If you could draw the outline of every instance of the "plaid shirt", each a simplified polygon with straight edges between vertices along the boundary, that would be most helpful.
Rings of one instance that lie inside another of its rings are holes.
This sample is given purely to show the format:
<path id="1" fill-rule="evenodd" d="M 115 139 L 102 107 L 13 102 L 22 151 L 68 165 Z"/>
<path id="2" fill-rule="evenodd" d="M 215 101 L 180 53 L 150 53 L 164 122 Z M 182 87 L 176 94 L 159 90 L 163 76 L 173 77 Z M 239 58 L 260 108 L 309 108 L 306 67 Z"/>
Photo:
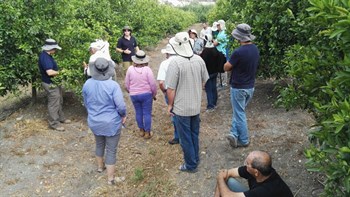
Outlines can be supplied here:
<path id="1" fill-rule="evenodd" d="M 201 100 L 202 90 L 203 86 L 209 78 L 205 63 L 201 57 L 195 54 L 191 59 L 178 56 L 174 57 L 170 63 L 167 71 L 165 83 L 169 89 L 175 89 L 175 95 L 174 102 L 173 111 L 176 115 L 185 116 L 192 116 L 200 114 Z"/>

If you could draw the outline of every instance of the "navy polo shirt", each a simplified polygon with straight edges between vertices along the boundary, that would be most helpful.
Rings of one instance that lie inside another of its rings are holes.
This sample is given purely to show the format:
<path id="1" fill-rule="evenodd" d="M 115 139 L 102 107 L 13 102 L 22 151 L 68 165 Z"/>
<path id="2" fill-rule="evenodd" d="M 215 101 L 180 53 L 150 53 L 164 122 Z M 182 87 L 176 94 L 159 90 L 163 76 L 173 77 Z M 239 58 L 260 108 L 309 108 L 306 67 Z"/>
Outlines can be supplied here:
<path id="1" fill-rule="evenodd" d="M 137 42 L 135 37 L 131 36 L 129 41 L 128 38 L 127 40 L 124 36 L 119 39 L 117 44 L 117 48 L 119 48 L 123 50 L 129 49 L 132 52 L 129 54 L 122 53 L 122 58 L 123 62 L 129 61 L 129 62 L 133 61 L 131 60 L 131 56 L 135 55 L 135 47 L 137 47 Z"/>
<path id="2" fill-rule="evenodd" d="M 248 45 L 243 45 L 236 49 L 231 56 L 229 61 L 232 66 L 232 71 L 230 83 L 232 88 L 241 89 L 249 89 L 254 87 L 255 79 L 260 57 L 258 47 L 254 44 L 246 44 Z"/>
<path id="3" fill-rule="evenodd" d="M 44 51 L 42 51 L 39 56 L 39 59 L 38 63 L 41 75 L 41 77 L 42 81 L 48 84 L 50 84 L 52 83 L 51 78 L 46 72 L 46 71 L 51 69 L 57 71 L 58 71 L 58 67 L 56 62 L 51 55 Z"/>

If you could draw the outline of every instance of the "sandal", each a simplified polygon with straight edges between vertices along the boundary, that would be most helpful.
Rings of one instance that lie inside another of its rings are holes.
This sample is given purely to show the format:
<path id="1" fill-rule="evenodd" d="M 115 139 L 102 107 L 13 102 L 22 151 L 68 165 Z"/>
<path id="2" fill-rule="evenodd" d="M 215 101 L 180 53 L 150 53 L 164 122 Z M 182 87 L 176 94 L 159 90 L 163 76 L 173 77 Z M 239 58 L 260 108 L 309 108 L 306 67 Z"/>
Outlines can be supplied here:
<path id="1" fill-rule="evenodd" d="M 106 168 L 105 166 L 101 168 L 96 169 L 98 170 L 97 171 L 98 173 L 102 173 Z"/>
<path id="2" fill-rule="evenodd" d="M 108 183 L 108 185 L 115 185 L 116 183 L 115 184 L 115 179 L 111 180 L 109 180 Z"/>

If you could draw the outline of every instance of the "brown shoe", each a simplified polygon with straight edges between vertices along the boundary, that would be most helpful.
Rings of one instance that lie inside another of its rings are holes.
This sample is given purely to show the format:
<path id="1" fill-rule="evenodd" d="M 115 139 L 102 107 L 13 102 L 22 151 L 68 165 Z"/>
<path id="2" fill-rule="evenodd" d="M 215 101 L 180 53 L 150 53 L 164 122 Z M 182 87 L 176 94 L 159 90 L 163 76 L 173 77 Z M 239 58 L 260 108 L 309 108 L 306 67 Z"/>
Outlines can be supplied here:
<path id="1" fill-rule="evenodd" d="M 144 138 L 147 139 L 149 139 L 154 135 L 150 132 L 145 132 Z"/>
<path id="2" fill-rule="evenodd" d="M 142 129 L 140 129 L 140 137 L 144 137 L 145 135 L 145 131 Z"/>

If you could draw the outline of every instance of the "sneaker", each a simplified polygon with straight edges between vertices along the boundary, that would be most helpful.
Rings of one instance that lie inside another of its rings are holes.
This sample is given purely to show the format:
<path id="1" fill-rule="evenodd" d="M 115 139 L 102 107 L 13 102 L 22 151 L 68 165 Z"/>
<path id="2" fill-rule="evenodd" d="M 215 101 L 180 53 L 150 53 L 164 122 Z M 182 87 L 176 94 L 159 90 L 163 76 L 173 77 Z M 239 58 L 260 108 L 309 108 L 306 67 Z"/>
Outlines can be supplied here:
<path id="1" fill-rule="evenodd" d="M 207 108 L 205 112 L 208 113 L 215 111 L 215 108 L 208 108 L 208 110 Z"/>
<path id="2" fill-rule="evenodd" d="M 242 144 L 242 143 L 238 141 L 237 143 L 237 147 L 248 147 L 250 143 L 249 142 L 246 144 Z"/>
<path id="3" fill-rule="evenodd" d="M 194 173 L 198 171 L 197 168 L 192 170 L 187 169 L 186 165 L 184 164 L 183 164 L 179 166 L 179 170 L 183 172 Z"/>
<path id="4" fill-rule="evenodd" d="M 173 139 L 169 141 L 167 142 L 172 145 L 179 144 L 179 140 L 174 138 L 175 139 Z"/>
<path id="5" fill-rule="evenodd" d="M 66 124 L 70 124 L 71 122 L 71 120 L 67 119 L 64 120 L 59 122 Z"/>
<path id="6" fill-rule="evenodd" d="M 230 135 L 229 135 L 226 137 L 229 142 L 230 146 L 234 148 L 237 148 L 238 147 L 238 143 L 236 138 Z"/>

